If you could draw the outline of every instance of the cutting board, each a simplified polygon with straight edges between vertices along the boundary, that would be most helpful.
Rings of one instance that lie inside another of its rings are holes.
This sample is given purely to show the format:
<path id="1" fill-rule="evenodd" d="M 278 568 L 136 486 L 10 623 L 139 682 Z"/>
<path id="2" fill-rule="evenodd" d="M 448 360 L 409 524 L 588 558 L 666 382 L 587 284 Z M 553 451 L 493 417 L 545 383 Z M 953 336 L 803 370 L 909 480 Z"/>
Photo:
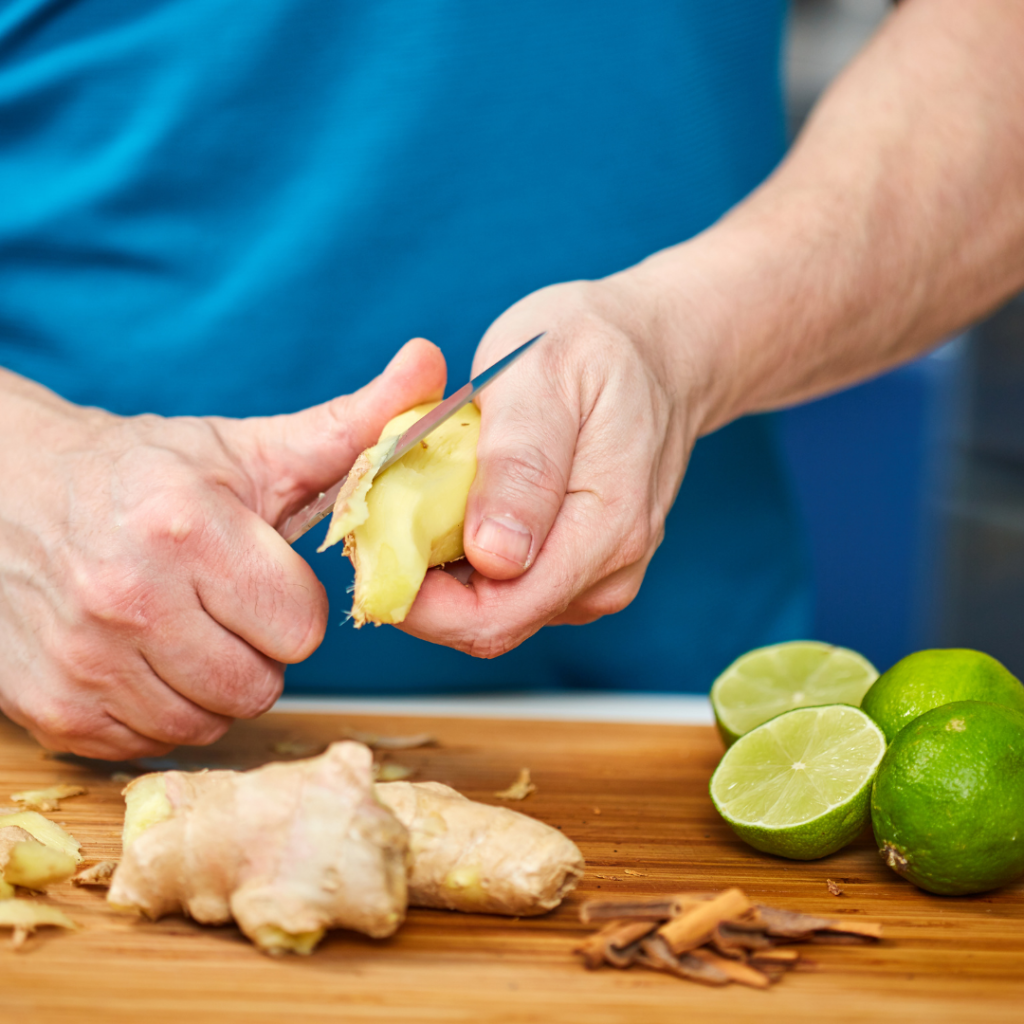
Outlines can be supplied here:
<path id="1" fill-rule="evenodd" d="M 704 727 L 273 714 L 253 723 L 239 723 L 215 747 L 177 752 L 181 767 L 249 767 L 283 757 L 273 749 L 283 741 L 322 743 L 343 737 L 346 727 L 391 734 L 432 732 L 438 745 L 389 755 L 422 780 L 437 779 L 487 803 L 528 766 L 539 790 L 513 807 L 558 827 L 579 844 L 588 862 L 587 877 L 562 908 L 542 918 L 518 919 L 414 909 L 396 937 L 381 942 L 344 932 L 332 932 L 311 958 L 272 959 L 258 954 L 233 927 L 205 928 L 177 916 L 154 923 L 112 913 L 99 892 L 56 886 L 48 897 L 82 926 L 76 933 L 42 930 L 18 953 L 0 936 L 0 1016 L 5 1021 L 125 1024 L 320 1021 L 610 1024 L 721 1021 L 1023 1021 L 1024 1017 L 1024 884 L 966 899 L 933 897 L 900 880 L 880 862 L 869 835 L 822 862 L 798 863 L 761 854 L 743 845 L 718 818 L 707 796 L 708 779 L 723 750 L 714 730 Z M 577 923 L 578 904 L 587 897 L 716 889 L 739 884 L 756 900 L 800 911 L 883 922 L 886 940 L 876 946 L 806 946 L 807 965 L 767 991 L 710 988 L 639 969 L 586 971 L 571 950 L 588 930 Z M 69 800 L 53 816 L 81 840 L 88 862 L 118 856 L 122 782 L 111 779 L 111 769 L 49 759 L 20 729 L 0 718 L 0 805 L 9 804 L 10 793 L 60 782 L 81 782 L 89 795 Z M 838 883 L 844 894 L 830 896 L 825 879 Z"/>

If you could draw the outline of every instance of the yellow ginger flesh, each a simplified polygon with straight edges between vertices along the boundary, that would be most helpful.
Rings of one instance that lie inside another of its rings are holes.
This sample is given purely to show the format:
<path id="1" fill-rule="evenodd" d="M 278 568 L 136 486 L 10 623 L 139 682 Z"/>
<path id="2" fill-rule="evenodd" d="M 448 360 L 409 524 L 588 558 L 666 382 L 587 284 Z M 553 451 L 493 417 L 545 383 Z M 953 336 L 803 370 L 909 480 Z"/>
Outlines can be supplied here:
<path id="1" fill-rule="evenodd" d="M 410 905 L 518 916 L 540 915 L 554 908 L 573 890 L 584 872 L 585 863 L 578 847 L 558 830 L 519 812 L 472 801 L 448 786 L 435 782 L 413 783 L 377 783 L 376 793 L 409 831 L 412 860 L 409 878 Z"/>
<path id="2" fill-rule="evenodd" d="M 334 514 L 321 551 L 342 540 L 355 569 L 355 585 L 352 617 L 357 628 L 366 622 L 393 623 L 404 621 L 429 568 L 463 557 L 463 526 L 469 490 L 476 472 L 476 450 L 480 425 L 479 412 L 472 404 L 459 411 L 378 477 L 378 470 L 391 447 L 391 441 L 433 408 L 436 403 L 427 403 L 400 415 L 385 425 L 380 441 L 357 458 L 336 503 Z"/>
<path id="3" fill-rule="evenodd" d="M 9 927 L 13 929 L 13 946 L 18 949 L 36 928 L 43 926 L 55 926 L 73 930 L 77 927 L 61 910 L 53 906 L 23 899 L 0 900 L 0 927 Z"/>
<path id="4" fill-rule="evenodd" d="M 372 753 L 363 745 L 343 741 L 311 760 L 269 765 L 250 771 L 168 772 L 135 780 L 126 790 L 125 848 L 107 897 L 112 904 L 135 908 L 152 919 L 180 909 L 202 923 L 219 924 L 234 919 L 244 933 L 265 952 L 310 952 L 328 928 L 344 926 L 378 938 L 392 934 L 403 920 L 406 903 L 407 832 L 372 793 Z"/>
<path id="5" fill-rule="evenodd" d="M 16 826 L 0 826 L 0 878 L 9 885 L 17 885 L 36 890 L 44 890 L 50 885 L 64 880 L 72 876 L 76 869 L 76 861 L 69 854 L 38 842 L 23 828 Z"/>
<path id="6" fill-rule="evenodd" d="M 36 811 L 27 810 L 0 815 L 0 829 L 12 826 L 21 828 L 37 841 L 43 845 L 67 854 L 76 863 L 81 863 L 83 859 L 80 850 L 80 843 L 60 826 Z"/>

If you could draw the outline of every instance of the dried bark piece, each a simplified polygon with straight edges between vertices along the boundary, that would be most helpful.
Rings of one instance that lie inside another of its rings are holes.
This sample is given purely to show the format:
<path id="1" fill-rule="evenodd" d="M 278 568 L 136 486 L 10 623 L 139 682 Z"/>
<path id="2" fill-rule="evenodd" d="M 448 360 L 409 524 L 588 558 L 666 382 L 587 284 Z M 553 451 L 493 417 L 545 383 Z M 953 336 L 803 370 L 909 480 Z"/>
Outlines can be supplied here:
<path id="1" fill-rule="evenodd" d="M 702 960 L 713 966 L 727 976 L 731 981 L 751 987 L 761 989 L 768 988 L 771 983 L 769 976 L 756 968 L 739 960 L 722 957 L 705 947 L 701 947 L 692 951 L 689 955 Z"/>
<path id="2" fill-rule="evenodd" d="M 637 958 L 637 962 L 652 969 L 658 970 L 705 984 L 720 986 L 728 984 L 730 980 L 729 976 L 716 965 L 689 954 L 677 956 L 673 953 L 668 944 L 658 933 L 640 941 L 640 953 Z"/>
<path id="3" fill-rule="evenodd" d="M 731 887 L 709 901 L 699 903 L 661 927 L 658 933 L 677 956 L 693 949 L 709 941 L 715 929 L 721 922 L 739 918 L 754 907 L 741 889 Z"/>
<path id="4" fill-rule="evenodd" d="M 686 893 L 638 900 L 606 899 L 593 899 L 585 901 L 579 910 L 581 923 L 590 923 L 598 921 L 620 919 L 662 921 L 677 916 L 698 903 L 708 901 L 714 898 L 714 894 L 706 893 Z"/>
<path id="5" fill-rule="evenodd" d="M 386 735 L 362 731 L 351 728 L 344 728 L 343 735 L 348 739 L 362 743 L 374 750 L 405 750 L 434 745 L 438 742 L 434 736 L 428 733 L 422 733 L 406 735 Z"/>
<path id="6" fill-rule="evenodd" d="M 799 952 L 791 948 L 775 948 L 753 952 L 746 962 L 761 971 L 774 983 L 778 981 L 788 971 L 798 966 L 801 961 Z"/>
<path id="7" fill-rule="evenodd" d="M 874 922 L 864 922 L 847 919 L 825 918 L 759 905 L 754 909 L 754 913 L 742 921 L 731 921 L 730 926 L 739 929 L 750 927 L 752 931 L 759 927 L 771 936 L 803 941 L 820 941 L 816 933 L 833 933 L 855 936 L 850 942 L 878 940 L 882 937 L 881 925 Z"/>
<path id="8" fill-rule="evenodd" d="M 25 809 L 41 812 L 53 812 L 60 809 L 60 801 L 81 795 L 85 795 L 89 792 L 84 786 L 71 784 L 58 784 L 45 789 L 29 791 L 13 794 L 11 799 Z"/>
<path id="9" fill-rule="evenodd" d="M 763 950 L 772 948 L 775 944 L 772 938 L 762 931 L 749 931 L 733 928 L 729 922 L 722 922 L 716 927 L 711 936 L 710 942 L 722 955 L 734 958 L 744 958 L 748 952 Z"/>
<path id="10" fill-rule="evenodd" d="M 835 882 L 831 879 L 826 879 L 826 885 L 829 893 L 834 896 L 841 896 L 844 894 L 844 890 Z"/>
<path id="11" fill-rule="evenodd" d="M 500 799 L 519 801 L 524 799 L 537 790 L 536 786 L 531 780 L 529 768 L 522 768 L 516 779 L 507 789 L 495 792 L 494 796 Z"/>
<path id="12" fill-rule="evenodd" d="M 582 956 L 588 969 L 595 969 L 606 963 L 613 967 L 622 968 L 628 967 L 634 962 L 639 951 L 640 940 L 652 932 L 657 925 L 656 921 L 613 920 L 600 930 L 587 938 L 574 952 Z"/>
<path id="13" fill-rule="evenodd" d="M 114 873 L 117 867 L 118 861 L 107 860 L 99 862 L 80 871 L 71 878 L 72 884 L 81 887 L 90 887 L 109 888 Z"/>
<path id="14" fill-rule="evenodd" d="M 791 947 L 783 948 L 774 947 L 769 949 L 758 950 L 751 953 L 748 962 L 755 964 L 773 964 L 794 965 L 800 958 L 800 953 Z"/>

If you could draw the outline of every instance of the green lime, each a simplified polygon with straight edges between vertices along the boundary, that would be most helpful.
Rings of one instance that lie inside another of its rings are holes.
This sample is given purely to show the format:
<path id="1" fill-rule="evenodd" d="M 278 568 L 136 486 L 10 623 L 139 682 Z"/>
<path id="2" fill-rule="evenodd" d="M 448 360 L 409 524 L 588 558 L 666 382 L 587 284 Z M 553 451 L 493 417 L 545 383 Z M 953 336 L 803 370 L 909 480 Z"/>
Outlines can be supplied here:
<path id="1" fill-rule="evenodd" d="M 759 850 L 798 860 L 818 859 L 836 851 L 854 839 L 868 821 L 870 786 L 886 748 L 884 735 L 865 713 L 846 704 L 792 710 L 767 722 L 743 736 L 727 750 L 711 779 L 710 792 L 715 807 L 740 838 Z"/>
<path id="2" fill-rule="evenodd" d="M 864 695 L 878 677 L 878 672 L 863 656 L 851 650 L 815 641 L 794 641 L 752 650 L 735 661 L 717 678 L 711 688 L 710 697 L 720 733 L 727 746 L 749 731 L 782 713 L 796 708 L 832 704 L 859 706 Z"/>
<path id="3" fill-rule="evenodd" d="M 883 729 L 890 744 L 904 726 L 929 710 L 957 701 L 978 700 L 1000 704 L 1024 712 L 1024 685 L 997 660 L 982 652 L 966 649 L 934 649 L 917 652 L 902 659 L 880 677 L 864 697 L 860 707 Z"/>
<path id="4" fill-rule="evenodd" d="M 1024 876 L 1024 713 L 990 702 L 962 701 L 930 710 L 902 729 L 889 748 L 878 771 L 872 795 L 872 823 L 881 856 L 891 868 L 920 887 L 936 894 L 957 895 L 984 892 Z"/>

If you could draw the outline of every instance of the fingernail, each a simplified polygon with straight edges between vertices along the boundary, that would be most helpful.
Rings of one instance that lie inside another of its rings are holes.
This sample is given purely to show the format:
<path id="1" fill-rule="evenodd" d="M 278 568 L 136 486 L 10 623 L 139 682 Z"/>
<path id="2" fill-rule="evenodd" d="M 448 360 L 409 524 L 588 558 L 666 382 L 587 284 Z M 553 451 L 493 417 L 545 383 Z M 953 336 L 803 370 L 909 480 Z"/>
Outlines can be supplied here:
<path id="1" fill-rule="evenodd" d="M 495 519 L 486 517 L 477 529 L 476 540 L 477 546 L 488 552 L 525 568 L 528 562 L 532 541 L 532 534 L 525 526 L 510 518 Z"/>

